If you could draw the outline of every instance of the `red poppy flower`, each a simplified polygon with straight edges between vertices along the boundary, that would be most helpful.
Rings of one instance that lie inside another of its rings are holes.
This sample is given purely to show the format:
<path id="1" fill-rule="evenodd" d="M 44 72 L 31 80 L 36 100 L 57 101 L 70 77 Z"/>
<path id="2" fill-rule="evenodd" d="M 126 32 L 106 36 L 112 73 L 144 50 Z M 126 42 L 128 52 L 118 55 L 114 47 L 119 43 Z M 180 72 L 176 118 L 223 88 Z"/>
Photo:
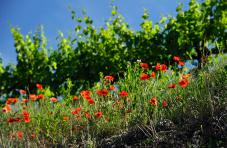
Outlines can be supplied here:
<path id="1" fill-rule="evenodd" d="M 30 101 L 27 99 L 23 99 L 22 102 L 24 103 L 28 103 Z"/>
<path id="2" fill-rule="evenodd" d="M 105 89 L 101 89 L 103 90 L 96 90 L 97 94 L 98 94 L 105 97 L 106 96 L 108 95 L 108 91 Z"/>
<path id="3" fill-rule="evenodd" d="M 176 56 L 174 56 L 173 59 L 175 62 L 179 62 L 181 60 L 180 57 Z"/>
<path id="4" fill-rule="evenodd" d="M 2 108 L 3 113 L 4 112 L 7 112 L 11 110 L 11 107 L 8 105 L 6 105 L 6 106 Z"/>
<path id="5" fill-rule="evenodd" d="M 31 100 L 36 101 L 37 100 L 37 96 L 34 94 L 30 94 L 29 97 Z"/>
<path id="6" fill-rule="evenodd" d="M 28 111 L 23 111 L 22 114 L 23 112 L 24 120 L 27 124 L 28 123 L 30 122 L 30 115 Z"/>
<path id="7" fill-rule="evenodd" d="M 156 74 L 157 73 L 153 72 L 151 73 L 151 77 L 156 78 Z"/>
<path id="8" fill-rule="evenodd" d="M 178 65 L 180 66 L 184 66 L 185 64 L 185 62 L 179 61 Z"/>
<path id="9" fill-rule="evenodd" d="M 164 100 L 162 103 L 163 108 L 166 108 L 168 105 L 167 101 Z"/>
<path id="10" fill-rule="evenodd" d="M 21 89 L 19 92 L 21 93 L 19 94 L 24 94 L 22 95 L 26 94 L 26 91 Z"/>
<path id="11" fill-rule="evenodd" d="M 170 84 L 169 83 L 168 88 L 176 88 L 176 84 Z"/>
<path id="12" fill-rule="evenodd" d="M 18 139 L 21 140 L 23 139 L 24 133 L 22 131 L 18 131 L 17 134 Z"/>
<path id="13" fill-rule="evenodd" d="M 158 70 L 156 71 L 161 70 L 161 64 L 159 63 L 157 63 L 155 67 L 155 69 Z"/>
<path id="14" fill-rule="evenodd" d="M 150 102 L 151 105 L 156 106 L 157 106 L 157 99 L 158 98 L 154 97 L 152 98 L 151 98 L 149 102 Z"/>
<path id="15" fill-rule="evenodd" d="M 88 96 L 85 98 L 84 99 L 88 100 L 93 99 L 89 96 Z"/>
<path id="16" fill-rule="evenodd" d="M 39 94 L 37 97 L 37 99 L 43 99 L 44 97 L 44 95 L 43 94 Z"/>
<path id="17" fill-rule="evenodd" d="M 112 76 L 105 76 L 104 78 L 107 80 L 114 81 L 114 77 Z"/>
<path id="18" fill-rule="evenodd" d="M 9 123 L 11 123 L 15 122 L 14 118 L 11 117 L 7 119 L 8 124 Z"/>
<path id="19" fill-rule="evenodd" d="M 88 113 L 90 112 L 85 112 L 84 114 L 87 119 L 90 119 L 91 117 L 92 116 Z"/>
<path id="20" fill-rule="evenodd" d="M 115 89 L 114 85 L 110 85 L 109 90 L 113 91 Z"/>
<path id="21" fill-rule="evenodd" d="M 63 121 L 68 121 L 70 118 L 71 117 L 65 116 L 63 117 Z"/>
<path id="22" fill-rule="evenodd" d="M 189 83 L 188 79 L 184 78 L 185 79 L 181 79 L 179 80 L 179 84 L 182 88 L 186 88 L 187 87 Z"/>
<path id="23" fill-rule="evenodd" d="M 54 97 L 53 97 L 49 99 L 51 100 L 50 101 L 54 103 L 58 102 L 58 99 Z"/>
<path id="24" fill-rule="evenodd" d="M 14 104 L 18 102 L 18 99 L 16 98 L 8 98 L 6 101 L 7 104 Z"/>
<path id="25" fill-rule="evenodd" d="M 73 99 L 75 101 L 79 100 L 78 96 L 74 96 Z"/>
<path id="26" fill-rule="evenodd" d="M 73 115 L 78 114 L 79 114 L 81 110 L 81 108 L 79 107 L 77 108 L 72 110 L 72 114 L 75 114 Z"/>
<path id="27" fill-rule="evenodd" d="M 37 88 L 41 90 L 42 88 L 43 90 L 43 88 L 42 84 L 37 83 L 36 86 Z"/>
<path id="28" fill-rule="evenodd" d="M 161 67 L 161 71 L 166 72 L 167 70 L 167 66 L 164 64 L 162 64 Z"/>
<path id="29" fill-rule="evenodd" d="M 24 120 L 18 117 L 14 119 L 15 121 L 16 122 L 20 122 Z"/>
<path id="30" fill-rule="evenodd" d="M 151 77 L 147 74 L 143 73 L 140 75 L 140 79 L 143 80 L 147 80 Z"/>
<path id="31" fill-rule="evenodd" d="M 123 91 L 118 94 L 122 97 L 127 97 L 128 95 L 129 94 L 125 91 Z"/>
<path id="32" fill-rule="evenodd" d="M 96 118 L 101 118 L 103 115 L 103 113 L 101 112 L 95 112 L 94 114 Z"/>
<path id="33" fill-rule="evenodd" d="M 91 98 L 86 100 L 88 101 L 89 104 L 94 104 L 95 103 L 93 99 Z"/>
<path id="34" fill-rule="evenodd" d="M 7 119 L 7 122 L 10 123 L 17 122 L 21 122 L 22 120 L 22 119 L 18 117 L 17 118 L 13 118 L 11 117 Z"/>
<path id="35" fill-rule="evenodd" d="M 91 92 L 87 90 L 82 90 L 84 91 L 80 91 L 82 92 L 80 93 L 83 98 L 89 98 L 91 94 Z"/>
<path id="36" fill-rule="evenodd" d="M 31 140 L 34 140 L 36 138 L 36 134 L 31 134 L 30 137 Z"/>
<path id="37" fill-rule="evenodd" d="M 25 123 L 29 123 L 30 121 L 30 117 L 24 117 L 24 119 Z"/>
<path id="38" fill-rule="evenodd" d="M 22 112 L 23 116 L 29 116 L 29 112 L 28 111 L 24 111 Z"/>
<path id="39" fill-rule="evenodd" d="M 144 70 L 149 68 L 149 65 L 146 63 L 140 63 L 140 67 L 144 69 Z"/>

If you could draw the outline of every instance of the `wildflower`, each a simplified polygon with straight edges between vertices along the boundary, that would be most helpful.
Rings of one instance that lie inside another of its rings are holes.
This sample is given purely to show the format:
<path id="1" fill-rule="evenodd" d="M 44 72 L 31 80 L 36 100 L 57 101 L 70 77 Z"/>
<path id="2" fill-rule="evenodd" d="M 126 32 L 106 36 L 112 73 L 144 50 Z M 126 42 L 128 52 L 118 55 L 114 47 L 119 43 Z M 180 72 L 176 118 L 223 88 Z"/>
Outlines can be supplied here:
<path id="1" fill-rule="evenodd" d="M 18 99 L 16 98 L 8 98 L 6 101 L 7 104 L 14 104 L 18 102 Z"/>
<path id="2" fill-rule="evenodd" d="M 23 121 L 22 120 L 22 119 L 18 117 L 16 118 L 9 117 L 7 120 L 8 123 L 19 122 Z"/>
<path id="3" fill-rule="evenodd" d="M 168 105 L 167 101 L 164 100 L 162 103 L 163 108 L 166 108 Z"/>
<path id="4" fill-rule="evenodd" d="M 29 117 L 27 116 L 29 116 L 29 112 L 28 111 L 24 111 L 22 112 L 23 116 Z"/>
<path id="5" fill-rule="evenodd" d="M 30 94 L 29 97 L 31 100 L 36 101 L 37 100 L 37 96 L 34 94 Z"/>
<path id="6" fill-rule="evenodd" d="M 36 138 L 36 133 L 35 135 L 34 133 L 30 135 L 30 139 L 33 140 Z"/>
<path id="7" fill-rule="evenodd" d="M 26 93 L 26 91 L 21 89 L 20 91 L 19 89 L 20 94 L 21 94 L 25 95 Z"/>
<path id="8" fill-rule="evenodd" d="M 82 92 L 80 93 L 83 98 L 89 98 L 91 94 L 91 92 L 87 90 L 82 90 L 84 91 L 80 91 Z"/>
<path id="9" fill-rule="evenodd" d="M 54 97 L 53 97 L 49 99 L 51 100 L 50 101 L 54 103 L 58 102 L 58 99 Z"/>
<path id="10" fill-rule="evenodd" d="M 144 69 L 144 70 L 149 68 L 149 65 L 146 63 L 140 63 L 140 67 Z"/>
<path id="11" fill-rule="evenodd" d="M 115 86 L 114 85 L 110 85 L 109 90 L 112 90 L 110 91 L 115 90 Z"/>
<path id="12" fill-rule="evenodd" d="M 79 100 L 78 96 L 74 96 L 73 99 L 75 101 Z"/>
<path id="13" fill-rule="evenodd" d="M 162 64 L 161 67 L 161 71 L 166 72 L 167 70 L 167 66 L 164 64 Z"/>
<path id="14" fill-rule="evenodd" d="M 106 76 L 104 77 L 106 80 L 113 81 L 114 81 L 114 77 L 112 76 Z"/>
<path id="15" fill-rule="evenodd" d="M 89 103 L 90 104 L 94 104 L 95 103 L 93 99 L 91 98 L 87 100 Z"/>
<path id="16" fill-rule="evenodd" d="M 179 80 L 179 84 L 182 88 L 186 88 L 188 86 L 189 82 L 187 78 L 184 78 Z"/>
<path id="17" fill-rule="evenodd" d="M 155 67 L 155 69 L 158 70 L 156 71 L 161 70 L 161 64 L 159 63 L 157 63 Z"/>
<path id="18" fill-rule="evenodd" d="M 91 115 L 87 112 L 85 112 L 84 115 L 87 119 L 90 119 L 91 117 Z"/>
<path id="19" fill-rule="evenodd" d="M 185 62 L 179 61 L 178 65 L 180 66 L 184 66 L 185 64 Z"/>
<path id="20" fill-rule="evenodd" d="M 80 121 L 81 121 L 81 116 L 79 115 L 78 114 L 75 118 Z"/>
<path id="21" fill-rule="evenodd" d="M 24 120 L 18 117 L 16 118 L 14 118 L 15 123 L 16 122 L 20 122 Z"/>
<path id="22" fill-rule="evenodd" d="M 37 88 L 41 90 L 42 88 L 43 90 L 43 88 L 42 84 L 37 83 L 36 86 Z"/>
<path id="23" fill-rule="evenodd" d="M 190 77 L 190 74 L 186 74 L 181 76 L 182 79 L 186 79 Z"/>
<path id="24" fill-rule="evenodd" d="M 157 106 L 157 99 L 158 98 L 154 97 L 152 98 L 151 98 L 149 102 L 150 102 L 151 105 L 156 106 Z"/>
<path id="25" fill-rule="evenodd" d="M 173 59 L 175 62 L 179 62 L 181 60 L 180 57 L 176 56 L 174 56 Z"/>
<path id="26" fill-rule="evenodd" d="M 63 117 L 63 121 L 68 121 L 70 118 L 71 117 L 65 116 Z"/>
<path id="27" fill-rule="evenodd" d="M 118 94 L 122 97 L 127 97 L 128 95 L 129 94 L 125 91 L 123 91 Z"/>
<path id="28" fill-rule="evenodd" d="M 13 123 L 15 121 L 14 118 L 11 117 L 7 119 L 8 124 L 9 123 Z"/>
<path id="29" fill-rule="evenodd" d="M 77 108 L 73 110 L 72 109 L 72 114 L 73 114 L 76 115 L 74 114 L 79 114 L 81 110 L 81 108 L 79 107 Z"/>
<path id="30" fill-rule="evenodd" d="M 23 139 L 24 133 L 22 131 L 18 131 L 17 134 L 18 139 L 21 140 Z"/>
<path id="31" fill-rule="evenodd" d="M 143 73 L 140 75 L 140 79 L 143 80 L 147 80 L 151 77 L 147 74 Z"/>
<path id="32" fill-rule="evenodd" d="M 101 89 L 103 90 L 96 90 L 97 94 L 98 94 L 105 97 L 106 96 L 108 95 L 108 91 L 105 89 Z"/>
<path id="33" fill-rule="evenodd" d="M 39 94 L 37 97 L 37 99 L 43 99 L 44 97 L 44 95 L 43 94 Z"/>
<path id="34" fill-rule="evenodd" d="M 31 122 L 30 121 L 30 115 L 28 111 L 23 111 L 24 121 L 27 123 Z"/>
<path id="35" fill-rule="evenodd" d="M 24 103 L 28 103 L 30 101 L 27 99 L 22 99 L 23 104 Z"/>
<path id="36" fill-rule="evenodd" d="M 157 73 L 153 72 L 151 73 L 151 77 L 156 78 L 156 74 Z"/>
<path id="37" fill-rule="evenodd" d="M 103 115 L 103 113 L 101 112 L 95 112 L 94 114 L 96 118 L 101 118 Z"/>
<path id="38" fill-rule="evenodd" d="M 11 110 L 11 109 L 10 105 L 6 105 L 6 106 L 2 108 L 3 113 L 4 112 L 7 112 Z"/>
<path id="39" fill-rule="evenodd" d="M 176 88 L 176 84 L 170 84 L 169 83 L 168 88 Z"/>

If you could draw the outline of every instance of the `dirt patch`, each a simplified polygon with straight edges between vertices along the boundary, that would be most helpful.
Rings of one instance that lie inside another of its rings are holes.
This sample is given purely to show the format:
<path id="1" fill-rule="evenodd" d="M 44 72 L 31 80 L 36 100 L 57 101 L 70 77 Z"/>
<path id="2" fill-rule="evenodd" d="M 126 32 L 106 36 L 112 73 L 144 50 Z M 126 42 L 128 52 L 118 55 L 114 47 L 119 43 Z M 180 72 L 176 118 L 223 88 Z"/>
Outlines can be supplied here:
<path id="1" fill-rule="evenodd" d="M 172 148 L 197 147 L 227 147 L 227 107 L 217 112 L 214 116 L 201 119 L 186 119 L 182 122 L 177 124 L 167 119 L 160 121 L 154 128 L 151 123 L 151 125 L 138 125 L 124 133 L 107 138 L 101 140 L 96 143 L 98 143 L 98 147 L 102 148 L 135 147 L 150 147 L 165 148 L 169 148 L 174 147 Z"/>

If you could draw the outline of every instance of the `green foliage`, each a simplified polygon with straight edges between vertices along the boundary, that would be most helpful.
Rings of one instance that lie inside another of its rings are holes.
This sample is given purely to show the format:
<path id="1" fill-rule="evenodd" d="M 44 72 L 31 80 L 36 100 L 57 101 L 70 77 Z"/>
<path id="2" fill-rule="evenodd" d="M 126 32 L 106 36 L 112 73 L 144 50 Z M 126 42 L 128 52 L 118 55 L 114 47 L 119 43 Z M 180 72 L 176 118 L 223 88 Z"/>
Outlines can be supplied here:
<path id="1" fill-rule="evenodd" d="M 111 17 L 107 20 L 105 25 L 97 28 L 93 24 L 93 20 L 84 11 L 82 17 L 78 17 L 76 12 L 72 10 L 72 18 L 75 23 L 75 27 L 71 35 L 66 37 L 61 32 L 58 37 L 58 44 L 57 49 L 52 50 L 47 48 L 47 40 L 43 32 L 42 26 L 35 34 L 21 35 L 19 28 L 12 28 L 11 32 L 13 34 L 17 56 L 17 66 L 9 65 L 4 68 L 1 63 L 0 66 L 1 92 L 9 92 L 17 88 L 21 88 L 26 89 L 32 93 L 37 82 L 50 86 L 50 89 L 59 95 L 61 91 L 60 87 L 68 80 L 72 81 L 73 85 L 69 93 L 76 93 L 79 88 L 84 88 L 90 86 L 100 78 L 98 76 L 101 71 L 105 75 L 113 74 L 121 77 L 123 73 L 127 68 L 127 63 L 134 62 L 138 60 L 146 61 L 150 64 L 161 63 L 172 64 L 172 57 L 176 55 L 185 60 L 190 59 L 197 59 L 201 68 L 208 60 L 208 56 L 212 53 L 226 52 L 226 44 L 227 12 L 225 8 L 227 4 L 225 0 L 206 0 L 200 3 L 195 0 L 191 0 L 189 6 L 189 10 L 182 10 L 183 3 L 176 8 L 177 14 L 176 18 L 172 17 L 163 17 L 159 23 L 153 23 L 149 18 L 148 10 L 144 10 L 142 17 L 141 28 L 137 31 L 130 29 L 130 26 L 125 22 L 123 17 L 119 14 L 116 6 L 112 6 Z"/>
<path id="2" fill-rule="evenodd" d="M 34 90 L 36 83 L 51 84 L 47 81 L 51 79 L 50 78 L 51 74 L 49 70 L 50 70 L 51 61 L 49 61 L 48 55 L 48 51 L 46 48 L 46 39 L 43 33 L 42 29 L 34 34 L 33 36 L 29 35 L 24 36 L 20 33 L 19 29 L 14 28 L 13 27 L 11 31 L 12 33 L 14 38 L 16 51 L 17 53 L 17 62 L 16 69 L 14 75 L 15 82 L 16 86 L 14 84 L 14 89 L 19 88 L 27 89 L 30 91 L 29 92 Z"/>

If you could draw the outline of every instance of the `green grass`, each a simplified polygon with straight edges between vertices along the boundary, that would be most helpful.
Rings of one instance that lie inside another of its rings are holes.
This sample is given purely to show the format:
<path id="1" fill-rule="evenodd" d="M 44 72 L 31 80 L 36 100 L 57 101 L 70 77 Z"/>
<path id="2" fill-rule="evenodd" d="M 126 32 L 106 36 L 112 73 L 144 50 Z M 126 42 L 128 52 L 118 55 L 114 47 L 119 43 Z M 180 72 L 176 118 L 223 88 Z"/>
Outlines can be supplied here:
<path id="1" fill-rule="evenodd" d="M 91 105 L 78 93 L 79 100 L 73 101 L 72 97 L 66 89 L 63 101 L 53 103 L 49 100 L 54 95 L 45 85 L 43 90 L 37 90 L 38 94 L 44 94 L 46 98 L 35 101 L 29 101 L 26 106 L 20 101 L 14 105 L 11 105 L 12 110 L 6 113 L 0 113 L 1 128 L 0 133 L 0 146 L 5 147 L 15 146 L 20 147 L 26 146 L 31 147 L 49 146 L 58 144 L 75 146 L 82 145 L 89 147 L 95 147 L 98 139 L 121 133 L 137 125 L 146 125 L 152 122 L 155 126 L 159 120 L 168 119 L 180 123 L 182 118 L 200 118 L 212 115 L 216 109 L 223 107 L 226 103 L 226 93 L 223 91 L 227 88 L 226 56 L 222 55 L 220 62 L 216 56 L 212 58 L 207 66 L 200 70 L 194 70 L 190 71 L 185 68 L 176 71 L 156 72 L 157 77 L 146 80 L 141 80 L 139 75 L 143 72 L 150 73 L 155 70 L 151 66 L 149 70 L 144 71 L 139 65 L 139 63 L 129 64 L 124 76 L 113 84 L 116 89 L 113 91 L 109 91 L 108 95 L 104 97 L 97 94 L 96 91 L 98 89 L 109 88 L 110 84 L 104 84 L 105 79 L 101 75 L 101 80 L 92 88 L 88 90 L 91 92 L 91 98 L 96 102 Z M 22 110 L 27 110 L 30 114 L 31 121 L 29 123 L 21 122 L 8 123 L 7 120 L 10 116 L 14 118 L 18 117 L 22 118 Z M 179 84 L 179 80 L 183 74 L 187 74 L 190 72 L 189 84 L 186 88 L 182 88 Z M 157 106 L 151 105 L 150 101 L 152 97 L 157 97 Z M 77 115 L 72 114 L 72 110 L 79 107 L 82 109 Z M 129 96 L 125 97 L 119 96 L 120 91 L 127 91 Z M 24 135 L 22 139 L 18 139 L 17 131 L 22 131 Z M 103 114 L 101 118 L 94 117 L 96 112 L 102 112 Z M 87 112 L 92 116 L 88 120 L 83 113 Z M 167 87 L 170 84 L 176 84 L 176 88 L 172 89 Z M 163 107 L 163 101 L 167 102 L 167 107 Z M 20 95 L 19 100 L 28 96 Z M 71 85 L 69 81 L 68 91 Z M 62 120 L 66 117 L 70 120 Z M 31 136 L 35 134 L 35 139 Z"/>

